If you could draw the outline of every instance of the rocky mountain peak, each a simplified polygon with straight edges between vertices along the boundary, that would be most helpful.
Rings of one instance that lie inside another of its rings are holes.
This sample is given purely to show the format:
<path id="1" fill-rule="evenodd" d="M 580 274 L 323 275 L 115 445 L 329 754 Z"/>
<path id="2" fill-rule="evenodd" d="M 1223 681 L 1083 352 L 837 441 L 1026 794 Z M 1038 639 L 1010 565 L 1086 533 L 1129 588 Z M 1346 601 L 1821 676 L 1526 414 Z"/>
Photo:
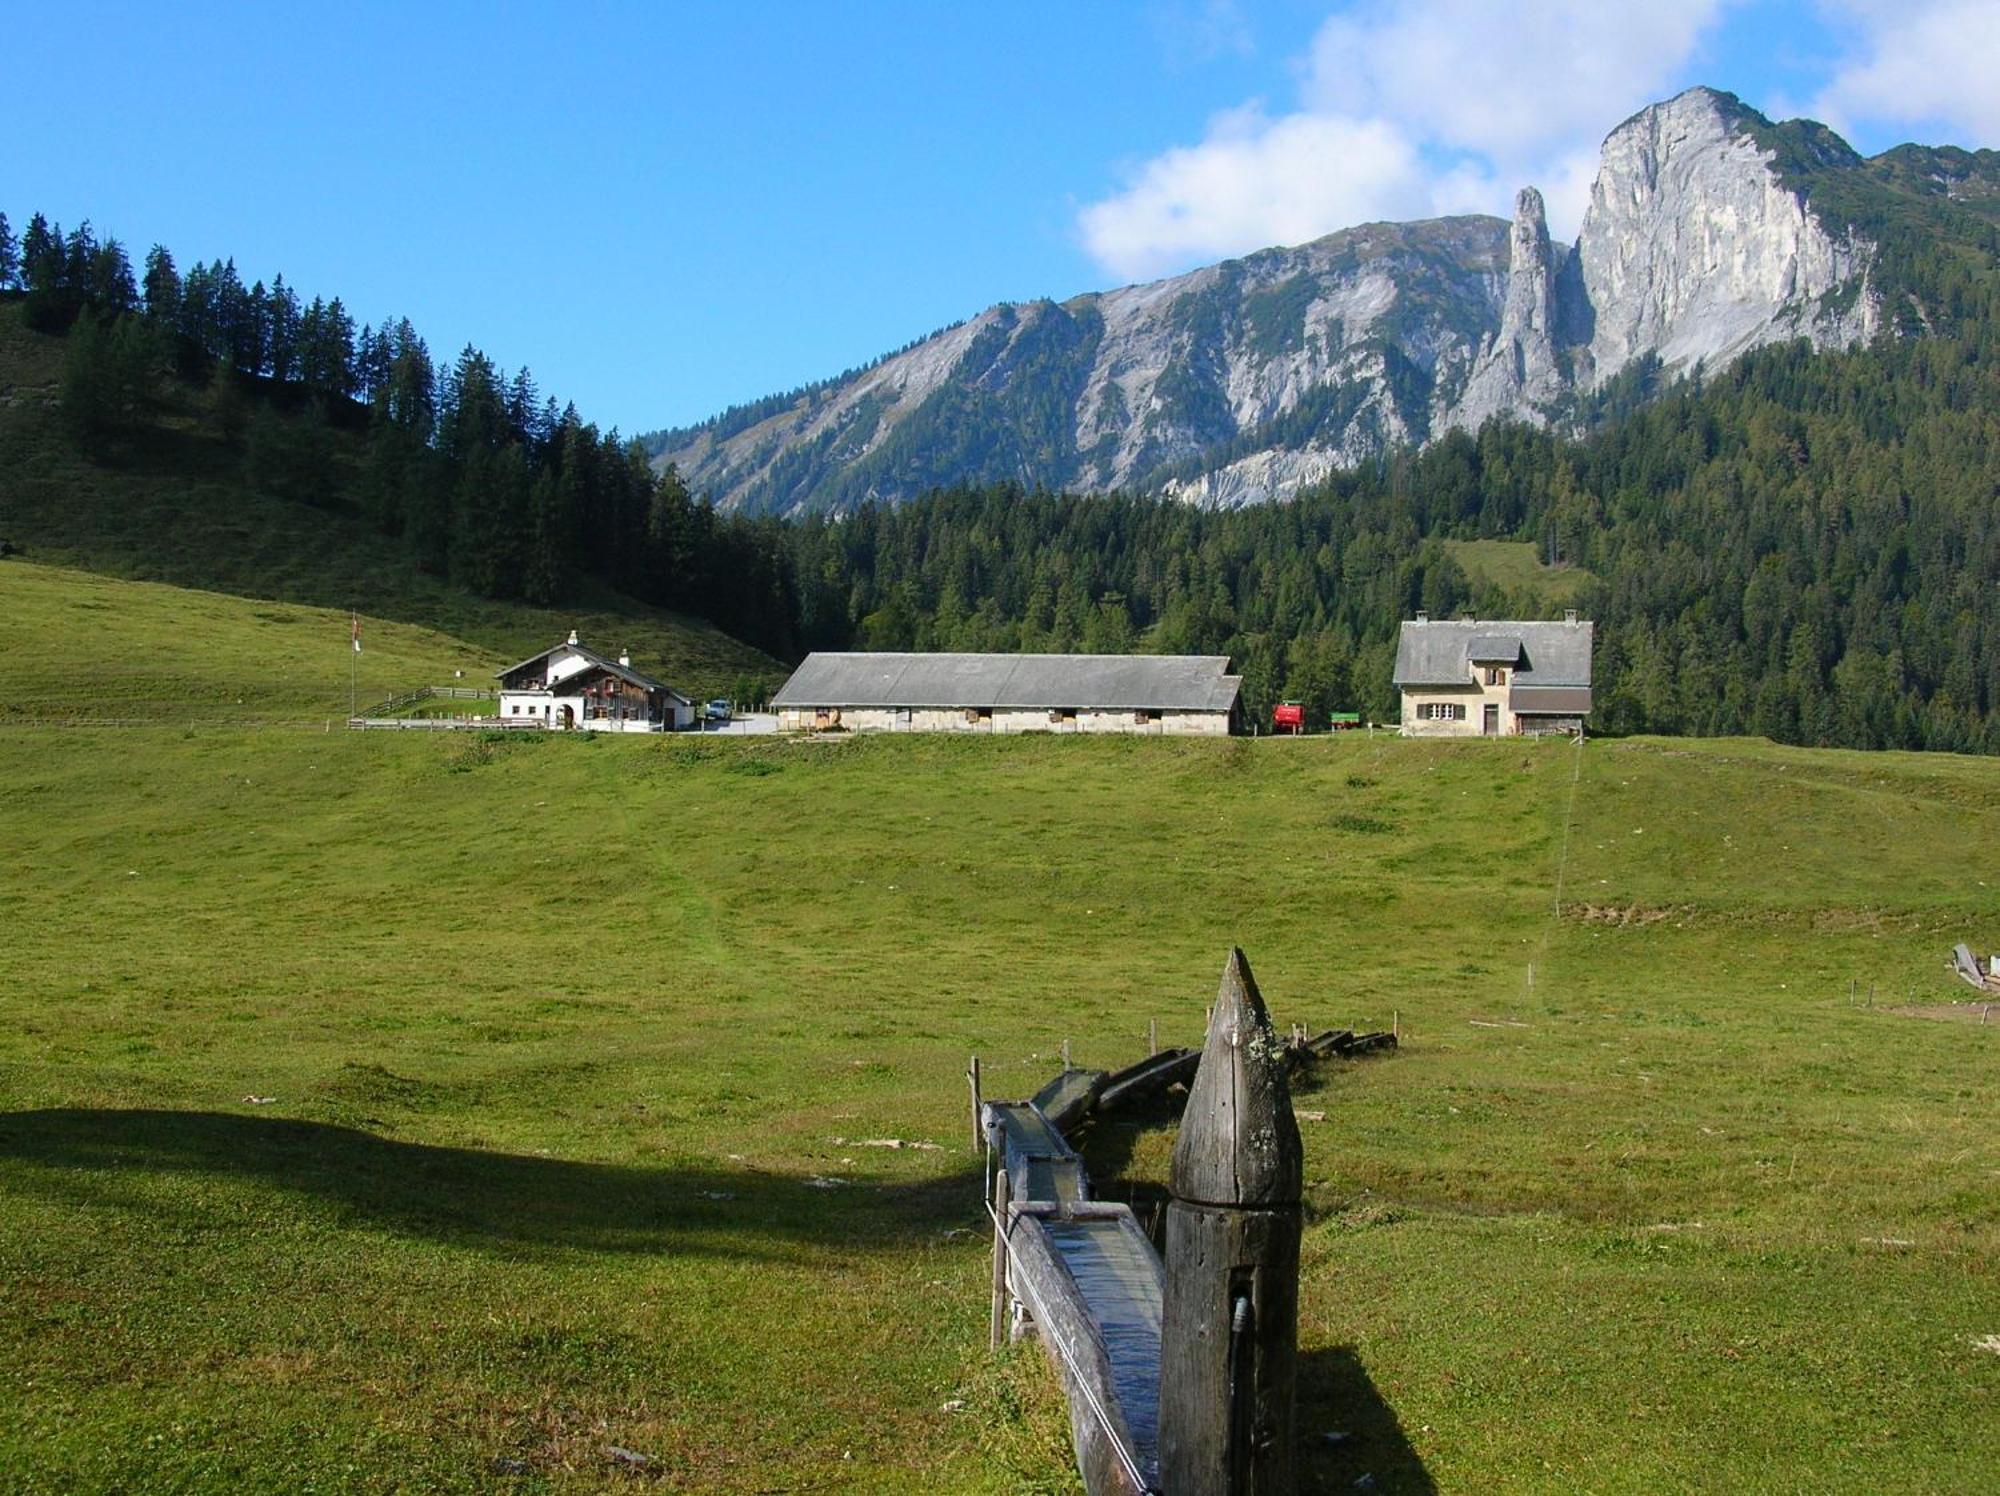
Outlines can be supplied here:
<path id="1" fill-rule="evenodd" d="M 1500 418 L 1566 420 L 1579 398 L 1640 357 L 1656 357 L 1669 373 L 1722 364 L 1757 345 L 1802 336 L 1823 347 L 1871 337 L 1879 317 L 1868 279 L 1874 247 L 1822 222 L 1788 173 L 1861 164 L 1850 148 L 1822 126 L 1771 124 L 1730 94 L 1700 86 L 1642 110 L 1610 132 L 1575 245 L 1552 244 L 1541 192 L 1523 187 L 1510 222 L 1482 216 L 1359 226 L 1298 247 L 1268 250 L 1159 282 L 987 312 L 852 376 L 665 439 L 659 456 L 727 507 L 782 513 L 907 497 L 939 484 L 1004 480 L 1084 491 L 1152 489 L 1205 505 L 1240 505 L 1280 496 L 1387 449 Z"/>

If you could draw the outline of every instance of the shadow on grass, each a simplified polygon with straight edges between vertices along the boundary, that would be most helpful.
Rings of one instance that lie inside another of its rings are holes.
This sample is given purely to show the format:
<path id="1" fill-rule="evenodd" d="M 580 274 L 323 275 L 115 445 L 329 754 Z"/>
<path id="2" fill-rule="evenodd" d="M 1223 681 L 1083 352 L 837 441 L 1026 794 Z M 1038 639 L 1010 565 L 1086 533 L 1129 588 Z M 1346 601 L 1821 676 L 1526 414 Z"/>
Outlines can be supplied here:
<path id="1" fill-rule="evenodd" d="M 1353 1347 L 1339 1346 L 1301 1352 L 1298 1361 L 1296 1424 L 1301 1442 L 1297 1471 L 1300 1492 L 1349 1492 L 1365 1477 L 1373 1477 L 1364 1490 L 1425 1496 L 1437 1490 L 1390 1405 L 1382 1398 Z"/>
<path id="2" fill-rule="evenodd" d="M 805 1176 L 725 1169 L 603 1164 L 395 1141 L 355 1127 L 209 1111 L 52 1109 L 0 1114 L 0 1159 L 9 1162 L 8 1188 L 57 1200 L 146 1210 L 197 1225 L 212 1222 L 215 1207 L 200 1189 L 174 1188 L 214 1177 L 243 1178 L 330 1208 L 337 1227 L 382 1229 L 481 1249 L 685 1253 L 784 1259 L 807 1247 L 837 1251 L 904 1248 L 966 1224 L 976 1211 L 980 1185 L 972 1174 L 877 1185 L 865 1181 L 816 1188 Z"/>

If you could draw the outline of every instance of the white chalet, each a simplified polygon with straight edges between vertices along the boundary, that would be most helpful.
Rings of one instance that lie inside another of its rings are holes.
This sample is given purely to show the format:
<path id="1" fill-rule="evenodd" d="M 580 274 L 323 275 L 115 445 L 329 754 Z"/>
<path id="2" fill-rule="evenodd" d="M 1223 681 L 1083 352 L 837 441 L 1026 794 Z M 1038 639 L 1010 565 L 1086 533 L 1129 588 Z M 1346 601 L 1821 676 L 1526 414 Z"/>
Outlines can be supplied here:
<path id="1" fill-rule="evenodd" d="M 694 702 L 664 683 L 632 669 L 628 653 L 612 661 L 581 645 L 574 629 L 565 642 L 499 672 L 499 715 L 503 725 L 624 732 L 662 732 L 693 726 Z"/>

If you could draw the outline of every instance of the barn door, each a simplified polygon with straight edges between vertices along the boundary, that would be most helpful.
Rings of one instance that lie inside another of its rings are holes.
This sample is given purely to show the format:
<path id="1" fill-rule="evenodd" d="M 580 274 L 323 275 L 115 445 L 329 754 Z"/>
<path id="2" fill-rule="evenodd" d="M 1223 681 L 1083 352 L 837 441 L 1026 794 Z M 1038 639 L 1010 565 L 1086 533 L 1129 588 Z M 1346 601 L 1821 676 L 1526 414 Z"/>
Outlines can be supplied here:
<path id="1" fill-rule="evenodd" d="M 1498 735 L 1499 729 L 1499 710 L 1498 705 L 1489 703 L 1484 706 L 1482 731 L 1484 735 Z"/>

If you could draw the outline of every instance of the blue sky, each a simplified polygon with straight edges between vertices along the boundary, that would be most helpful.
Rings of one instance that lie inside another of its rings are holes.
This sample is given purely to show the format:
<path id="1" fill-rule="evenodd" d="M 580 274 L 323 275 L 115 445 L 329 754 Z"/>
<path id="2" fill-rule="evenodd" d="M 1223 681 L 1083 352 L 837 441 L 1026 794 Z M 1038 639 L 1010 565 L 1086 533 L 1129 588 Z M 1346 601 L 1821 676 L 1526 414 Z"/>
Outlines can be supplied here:
<path id="1" fill-rule="evenodd" d="M 2000 145 L 2000 0 L 1518 0 L 1172 1 L 990 5 L 693 1 L 678 5 L 92 5 L 16 7 L 0 64 L 7 123 L 0 159 L 0 206 L 18 229 L 33 209 L 120 236 L 137 255 L 157 239 L 183 261 L 232 254 L 247 280 L 282 272 L 302 294 L 341 294 L 359 322 L 406 314 L 446 358 L 469 340 L 602 424 L 637 433 L 832 373 L 1002 299 L 1067 296 L 1376 218 L 1508 209 L 1516 186 L 1542 185 L 1557 235 L 1573 235 L 1598 140 L 1633 109 L 1697 81 L 1731 89 L 1773 115 L 1813 112 L 1871 152 L 1906 138 Z"/>

